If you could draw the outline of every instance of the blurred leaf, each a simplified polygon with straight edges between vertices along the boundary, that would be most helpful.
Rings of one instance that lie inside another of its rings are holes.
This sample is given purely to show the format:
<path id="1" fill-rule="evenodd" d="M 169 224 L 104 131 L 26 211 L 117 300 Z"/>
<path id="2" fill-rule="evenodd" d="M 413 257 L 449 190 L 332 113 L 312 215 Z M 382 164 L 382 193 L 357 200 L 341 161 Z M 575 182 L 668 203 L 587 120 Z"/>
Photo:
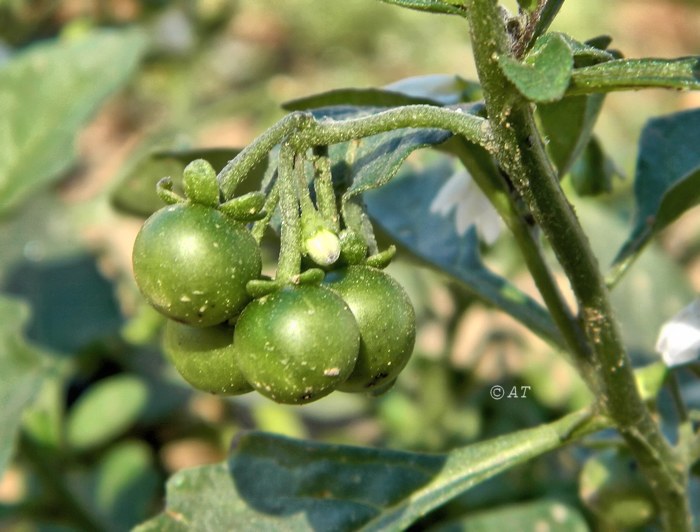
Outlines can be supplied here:
<path id="1" fill-rule="evenodd" d="M 0 126 L 0 215 L 24 200 L 34 190 L 53 181 L 72 164 L 75 158 L 73 143 L 75 135 L 104 99 L 127 81 L 145 49 L 145 37 L 137 31 L 105 31 L 92 34 L 82 39 L 37 45 L 0 68 L 0 109 L 3 117 Z"/>
<path id="2" fill-rule="evenodd" d="M 296 440 L 260 433 L 249 433 L 242 437 L 228 463 L 181 471 L 168 480 L 166 511 L 137 528 L 137 532 L 203 529 L 214 530 L 240 529 L 274 531 L 343 530 L 404 530 L 419 518 L 476 485 L 512 467 L 563 445 L 585 419 L 584 414 L 573 414 L 551 424 L 525 430 L 454 450 L 447 454 L 423 454 L 326 444 Z M 583 432 L 594 430 L 593 425 L 585 425 Z"/>
<path id="3" fill-rule="evenodd" d="M 156 184 L 162 177 L 172 177 L 175 192 L 182 193 L 182 173 L 186 165 L 193 160 L 202 158 L 209 161 L 217 172 L 239 153 L 240 149 L 233 148 L 169 149 L 159 148 L 150 151 L 139 159 L 128 169 L 112 192 L 111 201 L 115 208 L 126 213 L 146 217 L 165 206 L 156 193 Z M 267 160 L 255 167 L 237 190 L 238 195 L 257 189 L 267 167 Z"/>
<path id="4" fill-rule="evenodd" d="M 625 277 L 616 284 L 611 294 L 611 300 L 626 346 L 630 349 L 635 365 L 659 360 L 654 350 L 660 327 L 672 316 L 688 303 L 692 289 L 681 267 L 659 247 L 652 245 L 628 270 Z M 571 199 L 600 264 L 610 264 L 620 243 L 625 240 L 629 225 L 616 208 L 607 206 L 598 199 L 576 197 L 572 195 Z M 640 304 L 640 302 L 654 302 L 650 304 Z"/>
<path id="5" fill-rule="evenodd" d="M 73 355 L 89 344 L 117 334 L 122 322 L 121 313 L 112 286 L 97 269 L 94 256 L 79 255 L 55 261 L 22 262 L 15 266 L 6 281 L 5 290 L 9 293 L 21 296 L 29 302 L 34 312 L 27 333 L 30 339 L 57 351 Z"/>
<path id="6" fill-rule="evenodd" d="M 656 398 L 662 388 L 668 373 L 668 368 L 664 362 L 660 361 L 635 370 L 635 378 L 640 395 L 644 401 L 648 401 Z"/>
<path id="7" fill-rule="evenodd" d="M 134 424 L 146 406 L 148 398 L 148 390 L 146 384 L 141 378 L 131 375 L 122 374 L 100 380 L 85 391 L 71 408 L 67 421 L 67 439 L 70 446 L 79 451 L 84 451 L 103 444 L 120 435 Z"/>
<path id="8" fill-rule="evenodd" d="M 537 6 L 535 0 L 518 0 L 518 4 L 520 8 L 524 11 L 528 12 L 532 12 Z"/>
<path id="9" fill-rule="evenodd" d="M 403 129 L 376 135 L 359 140 L 356 144 L 357 148 L 353 150 L 349 150 L 345 162 L 352 170 L 352 184 L 344 194 L 343 201 L 370 190 L 384 186 L 394 177 L 407 157 L 417 149 L 440 144 L 452 136 L 450 132 L 438 129 Z"/>
<path id="10" fill-rule="evenodd" d="M 465 102 L 472 102 L 481 98 L 481 92 L 480 85 L 476 82 L 470 81 L 454 74 L 435 74 L 431 75 L 411 77 L 403 79 L 381 88 L 370 88 L 360 89 L 356 88 L 338 89 L 290 101 L 283 104 L 283 108 L 289 111 L 344 105 L 349 105 L 373 107 L 389 107 L 416 104 L 449 105 Z"/>
<path id="11" fill-rule="evenodd" d="M 595 196 L 612 191 L 612 180 L 615 175 L 620 175 L 613 161 L 605 154 L 601 145 L 597 137 L 592 136 L 579 158 L 575 162 L 572 167 L 570 173 L 572 184 L 577 194 L 581 196 Z"/>
<path id="12" fill-rule="evenodd" d="M 47 367 L 42 358 L 41 352 L 27 343 L 20 334 L 29 316 L 29 309 L 24 303 L 0 295 L 0 403 L 2 407 L 0 411 L 0 468 L 0 479 L 13 452 L 17 432 L 25 409 L 32 401 L 38 391 Z"/>
<path id="13" fill-rule="evenodd" d="M 653 119 L 646 123 L 640 139 L 634 186 L 636 209 L 632 232 L 618 253 L 615 262 L 619 264 L 642 249 L 654 234 L 672 222 L 687 210 L 700 202 L 700 113 L 700 108 Z"/>
<path id="14" fill-rule="evenodd" d="M 590 96 L 566 97 L 556 102 L 538 105 L 537 110 L 542 130 L 547 140 L 546 148 L 548 153 L 557 169 L 560 178 L 566 174 L 587 145 L 591 137 L 592 131 L 604 99 L 604 95 L 593 95 Z"/>
<path id="15" fill-rule="evenodd" d="M 440 14 L 450 14 L 464 16 L 467 14 L 463 3 L 458 0 L 380 0 L 382 2 L 407 8 L 420 11 L 425 11 Z"/>
<path id="16" fill-rule="evenodd" d="M 619 59 L 574 70 L 571 79 L 571 84 L 567 92 L 570 95 L 575 95 L 655 87 L 676 89 L 693 90 L 700 90 L 700 56 L 675 59 Z"/>
<path id="17" fill-rule="evenodd" d="M 509 314 L 546 339 L 558 338 L 558 333 L 547 311 L 536 302 L 500 276 L 494 274 L 485 267 L 480 258 L 478 238 L 473 228 L 462 236 L 458 235 L 453 220 L 431 212 L 430 207 L 434 198 L 446 180 L 454 171 L 453 165 L 444 161 L 421 169 L 406 169 L 391 183 L 364 196 L 370 215 L 394 240 L 430 266 L 434 267 L 483 300 Z"/>
<path id="18" fill-rule="evenodd" d="M 657 511 L 653 493 L 630 452 L 626 449 L 608 449 L 590 457 L 584 464 L 580 474 L 579 487 L 581 499 L 588 509 L 614 530 L 620 530 L 639 527 L 650 521 Z"/>
<path id="19" fill-rule="evenodd" d="M 533 531 L 542 530 L 549 532 L 588 532 L 589 528 L 585 519 L 579 510 L 565 503 L 555 500 L 538 500 L 533 502 L 504 506 L 500 506 L 493 509 L 476 513 L 454 522 L 450 522 L 431 528 L 431 532 L 491 532 L 495 530 L 529 530 Z"/>
<path id="20" fill-rule="evenodd" d="M 539 37 L 522 63 L 508 56 L 504 55 L 499 58 L 499 64 L 504 74 L 516 87 L 521 94 L 530 100 L 536 102 L 552 102 L 562 98 L 569 84 L 573 69 L 573 52 L 561 34 L 551 33 Z"/>
<path id="21" fill-rule="evenodd" d="M 282 108 L 288 111 L 302 110 L 341 105 L 349 105 L 383 107 L 387 107 L 417 104 L 429 104 L 436 105 L 436 101 L 429 98 L 423 98 L 416 96 L 411 96 L 397 92 L 383 89 L 371 88 L 347 88 L 333 90 L 289 101 L 282 104 Z"/>
<path id="22" fill-rule="evenodd" d="M 110 528 L 116 530 L 128 530 L 148 516 L 159 488 L 159 476 L 154 467 L 154 462 L 151 450 L 145 442 L 129 440 L 109 449 L 102 457 L 94 473 L 94 504 Z"/>

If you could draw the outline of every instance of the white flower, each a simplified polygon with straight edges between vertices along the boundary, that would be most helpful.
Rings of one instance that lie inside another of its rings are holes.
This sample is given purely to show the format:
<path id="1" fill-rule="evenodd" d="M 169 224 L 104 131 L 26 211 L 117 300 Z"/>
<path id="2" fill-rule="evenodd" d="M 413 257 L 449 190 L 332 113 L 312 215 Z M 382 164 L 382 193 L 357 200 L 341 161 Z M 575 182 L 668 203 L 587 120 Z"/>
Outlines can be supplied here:
<path id="1" fill-rule="evenodd" d="M 494 243 L 500 234 L 502 227 L 502 222 L 497 212 L 466 170 L 462 168 L 454 172 L 448 180 L 437 193 L 430 207 L 430 212 L 439 214 L 446 218 L 454 208 L 456 212 L 455 220 L 457 233 L 461 236 L 465 234 L 472 225 L 476 226 L 477 232 L 482 240 L 490 245 Z"/>
<path id="2" fill-rule="evenodd" d="M 660 353 L 665 363 L 669 367 L 677 366 L 690 362 L 700 360 L 700 299 L 696 299 L 693 303 L 684 308 L 670 320 L 664 324 L 660 331 L 656 346 L 656 350 Z"/>

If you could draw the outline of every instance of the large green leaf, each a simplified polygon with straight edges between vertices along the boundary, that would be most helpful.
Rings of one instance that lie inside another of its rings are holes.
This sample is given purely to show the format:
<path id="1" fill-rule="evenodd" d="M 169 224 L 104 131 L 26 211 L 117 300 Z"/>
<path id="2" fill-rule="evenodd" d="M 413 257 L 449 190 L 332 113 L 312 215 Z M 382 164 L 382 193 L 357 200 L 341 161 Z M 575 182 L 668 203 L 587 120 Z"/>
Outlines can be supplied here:
<path id="1" fill-rule="evenodd" d="M 16 436 L 24 410 L 35 397 L 47 366 L 39 351 L 25 342 L 20 334 L 28 318 L 29 312 L 27 305 L 0 295 L 0 403 L 2 407 L 0 411 L 0 478 L 13 452 Z"/>
<path id="2" fill-rule="evenodd" d="M 421 169 L 406 169 L 391 183 L 364 196 L 370 215 L 397 243 L 428 264 L 436 268 L 483 300 L 503 310 L 545 338 L 558 338 L 558 333 L 547 311 L 532 299 L 503 278 L 493 273 L 485 267 L 480 258 L 478 237 L 473 229 L 460 237 L 452 220 L 430 211 L 431 203 L 441 187 L 454 171 L 454 166 L 445 160 Z"/>
<path id="3" fill-rule="evenodd" d="M 595 122 L 602 106 L 604 95 L 592 95 L 589 96 L 566 97 L 556 102 L 538 105 L 537 112 L 542 130 L 547 140 L 547 151 L 556 167 L 560 177 L 566 174 L 589 142 Z"/>
<path id="4" fill-rule="evenodd" d="M 700 90 L 700 56 L 675 59 L 619 59 L 574 70 L 571 79 L 571 84 L 566 94 L 570 95 L 585 94 L 656 87 L 686 90 Z"/>
<path id="5" fill-rule="evenodd" d="M 283 104 L 283 108 L 290 111 L 342 105 L 349 105 L 373 107 L 389 107 L 415 104 L 446 105 L 456 104 L 462 102 L 472 102 L 481 98 L 481 90 L 479 84 L 456 75 L 444 74 L 433 74 L 402 79 L 383 88 L 353 88 L 337 89 L 293 100 Z"/>
<path id="6" fill-rule="evenodd" d="M 179 472 L 169 480 L 167 488 L 167 506 L 164 513 L 138 527 L 137 531 L 259 530 L 292 532 L 315 530 L 403 530 L 419 518 L 472 487 L 510 468 L 563 445 L 576 433 L 580 435 L 601 428 L 586 420 L 585 414 L 577 413 L 550 424 L 517 432 L 455 450 L 443 455 L 413 453 L 325 444 L 297 440 L 261 433 L 248 433 L 241 438 L 228 462 Z"/>
<path id="7" fill-rule="evenodd" d="M 653 234 L 667 226 L 688 209 L 700 202 L 700 112 L 700 108 L 653 119 L 646 124 L 640 140 L 634 187 L 636 206 L 636 211 L 632 232 L 614 260 L 617 264 L 634 255 L 649 241 Z"/>
<path id="8" fill-rule="evenodd" d="M 584 517 L 578 509 L 557 500 L 544 500 L 499 507 L 468 516 L 461 520 L 443 524 L 432 529 L 433 532 L 491 532 L 495 530 L 526 530 L 530 531 L 545 530 L 549 532 L 588 532 L 589 528 Z"/>
<path id="9" fill-rule="evenodd" d="M 459 0 L 380 0 L 382 2 L 415 10 L 441 14 L 450 14 L 464 16 L 467 14 L 463 3 Z"/>
<path id="10" fill-rule="evenodd" d="M 73 145 L 75 135 L 103 100 L 126 82 L 136 66 L 145 48 L 145 37 L 138 31 L 101 31 L 77 40 L 55 41 L 35 46 L 4 65 L 0 70 L 0 168 L 0 214 L 17 205 L 35 189 L 54 180 L 73 163 L 75 156 Z"/>
<path id="11" fill-rule="evenodd" d="M 550 33 L 539 37 L 530 51 L 525 58 L 524 62 L 520 62 L 509 56 L 504 55 L 499 58 L 499 64 L 504 74 L 515 86 L 522 95 L 534 102 L 550 102 L 560 100 L 565 93 L 570 81 L 574 64 L 574 58 L 573 53 L 567 41 L 558 33 Z"/>

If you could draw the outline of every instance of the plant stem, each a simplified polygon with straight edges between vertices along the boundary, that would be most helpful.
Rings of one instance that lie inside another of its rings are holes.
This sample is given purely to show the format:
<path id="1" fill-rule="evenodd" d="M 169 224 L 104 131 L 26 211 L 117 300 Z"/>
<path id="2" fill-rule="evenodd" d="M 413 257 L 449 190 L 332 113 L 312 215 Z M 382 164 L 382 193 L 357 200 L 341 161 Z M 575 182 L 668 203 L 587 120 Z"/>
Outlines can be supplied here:
<path id="1" fill-rule="evenodd" d="M 222 194 L 226 200 L 231 199 L 237 187 L 255 165 L 266 157 L 270 151 L 292 133 L 314 119 L 310 113 L 298 112 L 288 115 L 279 121 L 254 140 L 223 168 L 217 177 Z"/>
<path id="2" fill-rule="evenodd" d="M 570 282 L 577 300 L 586 335 L 595 357 L 595 370 L 603 387 L 600 404 L 610 415 L 642 467 L 658 500 L 662 522 L 667 530 L 681 531 L 690 530 L 690 517 L 685 489 L 686 473 L 682 463 L 662 435 L 638 393 L 632 368 L 610 306 L 608 293 L 595 256 L 575 214 L 559 185 L 556 173 L 546 155 L 541 137 L 536 128 L 531 107 L 508 82 L 498 66 L 498 57 L 510 53 L 506 33 L 496 0 L 472 0 L 469 13 L 473 48 L 491 125 L 491 133 L 497 150 L 496 157 L 527 204 L 551 245 Z M 577 352 L 578 357 L 587 357 L 588 353 Z M 589 383 L 594 389 L 599 383 Z"/>
<path id="3" fill-rule="evenodd" d="M 239 183 L 245 178 L 249 171 L 267 155 L 273 147 L 283 142 L 295 133 L 295 148 L 299 151 L 316 146 L 323 146 L 348 141 L 402 128 L 413 128 L 430 127 L 443 129 L 464 137 L 471 142 L 487 147 L 491 145 L 489 125 L 486 120 L 461 108 L 456 109 L 444 108 L 427 105 L 412 105 L 392 109 L 364 117 L 339 121 L 327 120 L 316 120 L 310 113 L 296 112 L 286 116 L 257 138 L 228 163 L 217 176 L 220 188 L 225 199 L 230 199 Z"/>
<path id="4" fill-rule="evenodd" d="M 327 146 L 319 146 L 314 149 L 314 155 L 313 162 L 315 173 L 314 187 L 318 209 L 325 221 L 332 225 L 332 226 L 337 233 L 340 229 L 339 218 L 333 185 L 331 169 L 331 163 L 328 154 Z"/>
<path id="5" fill-rule="evenodd" d="M 295 171 L 295 152 L 289 143 L 285 142 L 282 146 L 279 156 L 279 180 L 280 208 L 282 217 L 281 228 L 281 245 L 276 276 L 276 280 L 280 280 L 284 282 L 290 281 L 295 276 L 299 274 L 301 265 L 301 233 Z"/>

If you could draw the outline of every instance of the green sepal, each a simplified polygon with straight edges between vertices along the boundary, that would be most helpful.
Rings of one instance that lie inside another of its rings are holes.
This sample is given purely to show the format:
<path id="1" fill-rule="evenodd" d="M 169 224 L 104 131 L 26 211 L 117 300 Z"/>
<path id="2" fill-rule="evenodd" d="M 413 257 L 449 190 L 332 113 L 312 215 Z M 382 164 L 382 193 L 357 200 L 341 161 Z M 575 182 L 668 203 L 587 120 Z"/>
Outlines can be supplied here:
<path id="1" fill-rule="evenodd" d="M 156 187 L 156 191 L 160 199 L 166 204 L 171 205 L 184 202 L 186 200 L 178 194 L 172 190 L 173 186 L 173 180 L 169 177 L 164 177 L 158 181 Z"/>
<path id="2" fill-rule="evenodd" d="M 295 276 L 293 276 L 291 280 L 294 285 L 316 285 L 320 284 L 323 280 L 325 276 L 325 272 L 318 268 L 311 268 Z"/>
<path id="3" fill-rule="evenodd" d="M 183 171 L 183 185 L 185 193 L 188 199 L 195 203 L 216 208 L 219 204 L 219 192 L 218 183 L 216 177 L 216 172 L 209 162 L 203 159 L 196 159 L 188 164 Z"/>
<path id="4" fill-rule="evenodd" d="M 396 245 L 391 245 L 386 249 L 380 252 L 369 257 L 365 261 L 366 265 L 379 269 L 383 269 L 389 265 L 396 253 Z"/>
<path id="5" fill-rule="evenodd" d="M 224 214 L 238 221 L 245 222 L 258 220 L 264 218 L 265 214 L 263 208 L 266 197 L 264 193 L 260 191 L 254 191 L 232 199 L 220 205 L 219 208 Z"/>
<path id="6" fill-rule="evenodd" d="M 280 289 L 283 285 L 281 281 L 266 279 L 256 279 L 249 281 L 246 285 L 246 291 L 252 298 L 257 299 L 274 292 Z"/>

